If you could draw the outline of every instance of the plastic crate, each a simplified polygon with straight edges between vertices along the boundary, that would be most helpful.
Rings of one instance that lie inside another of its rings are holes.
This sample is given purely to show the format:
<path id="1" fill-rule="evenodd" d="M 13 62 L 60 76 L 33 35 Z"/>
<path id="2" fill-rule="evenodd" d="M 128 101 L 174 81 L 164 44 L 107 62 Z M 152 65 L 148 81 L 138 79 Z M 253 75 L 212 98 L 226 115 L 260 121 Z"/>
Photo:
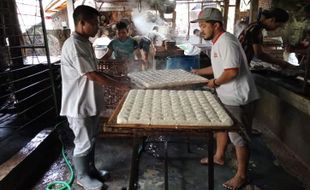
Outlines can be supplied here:
<path id="1" fill-rule="evenodd" d="M 127 67 L 125 62 L 117 60 L 105 60 L 107 61 L 100 60 L 98 66 L 97 64 L 97 69 L 99 72 L 103 72 L 107 73 L 111 75 L 118 76 L 122 76 L 127 75 Z"/>
<path id="2" fill-rule="evenodd" d="M 116 60 L 108 60 L 104 61 L 100 61 L 97 67 L 98 72 L 103 72 L 118 77 L 127 75 L 128 71 L 130 71 L 132 67 L 132 64 L 137 67 L 141 68 L 142 61 L 137 60 L 130 63 L 122 61 Z M 118 104 L 120 100 L 124 95 L 127 91 L 116 88 L 112 86 L 105 86 L 103 90 L 104 98 L 103 96 L 104 102 L 104 110 L 102 114 L 103 117 L 110 117 L 112 113 Z"/>
<path id="3" fill-rule="evenodd" d="M 116 107 L 120 99 L 122 98 L 126 91 L 118 89 L 112 86 L 104 86 L 103 89 L 103 101 L 104 105 L 103 110 L 101 116 L 105 118 L 109 118 L 113 111 Z M 98 65 L 97 66 L 97 70 L 100 72 L 106 73 L 110 75 L 117 76 L 123 76 L 127 74 L 127 67 L 125 63 L 121 61 L 115 60 L 105 60 L 107 61 L 100 60 Z"/>

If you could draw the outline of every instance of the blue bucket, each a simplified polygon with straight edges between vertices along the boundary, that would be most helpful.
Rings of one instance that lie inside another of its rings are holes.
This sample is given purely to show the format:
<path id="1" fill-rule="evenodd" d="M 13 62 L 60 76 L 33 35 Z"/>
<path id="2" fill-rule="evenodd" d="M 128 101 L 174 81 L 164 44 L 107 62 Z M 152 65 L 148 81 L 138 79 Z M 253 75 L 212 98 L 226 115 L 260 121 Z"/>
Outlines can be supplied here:
<path id="1" fill-rule="evenodd" d="M 200 67 L 200 60 L 199 55 L 195 55 L 197 56 L 182 56 L 172 57 L 168 57 L 166 63 L 166 69 L 182 69 L 189 72 L 192 70 L 190 69 L 199 69 Z"/>

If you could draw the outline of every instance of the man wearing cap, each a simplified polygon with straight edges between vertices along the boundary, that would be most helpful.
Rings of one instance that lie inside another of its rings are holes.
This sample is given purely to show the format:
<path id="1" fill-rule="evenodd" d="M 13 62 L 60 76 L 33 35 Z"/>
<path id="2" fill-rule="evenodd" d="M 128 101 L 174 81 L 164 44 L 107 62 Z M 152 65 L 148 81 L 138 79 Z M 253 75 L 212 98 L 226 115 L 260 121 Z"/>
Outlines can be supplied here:
<path id="1" fill-rule="evenodd" d="M 248 68 L 246 56 L 239 41 L 234 35 L 224 31 L 222 14 L 217 8 L 204 8 L 199 14 L 198 19 L 191 22 L 199 22 L 199 26 L 201 30 L 201 36 L 206 40 L 212 40 L 211 59 L 211 65 L 212 66 L 192 71 L 195 73 L 201 75 L 214 75 L 214 79 L 209 80 L 207 84 L 209 88 L 215 88 L 218 95 L 225 107 L 242 125 L 244 134 L 237 132 L 220 132 L 216 133 L 216 138 L 217 148 L 214 157 L 214 162 L 220 165 L 224 165 L 224 157 L 225 151 L 229 137 L 235 147 L 238 166 L 236 175 L 222 185 L 228 189 L 238 189 L 247 182 L 247 170 L 249 155 L 248 139 L 244 137 L 250 136 L 251 126 L 255 105 L 254 103 L 259 97 L 254 81 Z M 201 160 L 202 165 L 208 163 L 207 157 Z"/>
<path id="2" fill-rule="evenodd" d="M 284 25 L 289 19 L 289 14 L 285 10 L 278 8 L 274 8 L 269 10 L 265 10 L 261 12 L 257 22 L 253 22 L 242 31 L 238 37 L 241 44 L 247 56 L 248 63 L 249 65 L 254 56 L 260 60 L 281 66 L 282 68 L 291 67 L 293 66 L 291 64 L 281 59 L 279 59 L 269 54 L 264 50 L 263 45 L 263 28 L 267 31 L 273 31 Z"/>

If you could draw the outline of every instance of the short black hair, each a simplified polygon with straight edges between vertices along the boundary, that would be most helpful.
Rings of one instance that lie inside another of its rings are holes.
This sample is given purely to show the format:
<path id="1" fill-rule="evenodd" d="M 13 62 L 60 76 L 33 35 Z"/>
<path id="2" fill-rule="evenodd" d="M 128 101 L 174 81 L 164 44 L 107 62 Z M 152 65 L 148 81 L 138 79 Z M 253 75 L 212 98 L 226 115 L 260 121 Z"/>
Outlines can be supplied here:
<path id="1" fill-rule="evenodd" d="M 275 8 L 268 10 L 264 10 L 261 14 L 266 18 L 275 18 L 276 23 L 277 22 L 284 23 L 288 21 L 289 19 L 289 14 L 284 10 L 280 8 Z"/>
<path id="2" fill-rule="evenodd" d="M 193 34 L 196 34 L 196 32 L 200 32 L 200 30 L 198 29 L 194 29 L 193 32 Z"/>
<path id="3" fill-rule="evenodd" d="M 218 23 L 222 26 L 223 26 L 223 23 L 221 21 L 209 20 L 205 22 L 213 24 Z"/>
<path id="4" fill-rule="evenodd" d="M 127 24 L 125 22 L 121 21 L 119 21 L 116 25 L 116 29 L 118 30 L 127 29 L 128 31 Z"/>
<path id="5" fill-rule="evenodd" d="M 154 26 L 152 30 L 154 30 L 158 31 L 159 30 L 158 26 Z"/>
<path id="6" fill-rule="evenodd" d="M 89 6 L 84 5 L 80 5 L 74 9 L 73 16 L 74 22 L 76 26 L 79 21 L 83 20 L 87 21 L 99 16 L 100 15 L 98 11 L 94 8 Z"/>

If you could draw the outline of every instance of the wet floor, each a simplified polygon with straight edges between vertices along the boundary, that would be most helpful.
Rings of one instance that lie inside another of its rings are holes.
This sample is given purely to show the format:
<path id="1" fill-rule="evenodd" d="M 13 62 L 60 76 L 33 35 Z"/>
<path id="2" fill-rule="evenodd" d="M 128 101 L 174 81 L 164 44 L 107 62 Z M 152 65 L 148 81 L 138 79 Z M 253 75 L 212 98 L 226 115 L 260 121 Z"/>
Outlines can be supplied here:
<path id="1" fill-rule="evenodd" d="M 160 142 L 163 140 L 174 141 L 168 144 L 168 176 L 169 190 L 202 190 L 207 189 L 208 170 L 206 166 L 200 165 L 199 160 L 203 157 L 207 155 L 207 139 L 200 137 L 179 137 L 161 136 L 148 138 L 145 150 L 142 154 L 140 159 L 139 184 L 139 189 L 144 190 L 160 190 L 164 189 L 164 144 Z M 249 175 L 250 183 L 242 189 L 248 190 L 300 190 L 305 189 L 297 179 L 285 171 L 279 162 L 265 144 L 263 139 L 263 135 L 253 138 L 251 145 L 251 156 L 249 168 Z M 105 183 L 108 190 L 124 190 L 128 185 L 131 159 L 132 141 L 130 137 L 99 138 L 96 147 L 96 167 L 106 169 L 111 172 L 111 179 Z M 229 145 L 227 152 L 224 166 L 215 166 L 214 172 L 215 180 L 215 190 L 219 190 L 224 189 L 221 184 L 234 175 L 236 164 L 233 146 Z M 69 180 L 70 174 L 62 157 L 59 157 L 33 189 L 41 190 L 45 188 L 48 183 L 57 180 Z M 70 160 L 72 155 L 73 147 L 71 142 L 72 134 L 65 139 L 66 152 Z M 82 190 L 74 181 L 72 186 L 74 190 Z"/>

